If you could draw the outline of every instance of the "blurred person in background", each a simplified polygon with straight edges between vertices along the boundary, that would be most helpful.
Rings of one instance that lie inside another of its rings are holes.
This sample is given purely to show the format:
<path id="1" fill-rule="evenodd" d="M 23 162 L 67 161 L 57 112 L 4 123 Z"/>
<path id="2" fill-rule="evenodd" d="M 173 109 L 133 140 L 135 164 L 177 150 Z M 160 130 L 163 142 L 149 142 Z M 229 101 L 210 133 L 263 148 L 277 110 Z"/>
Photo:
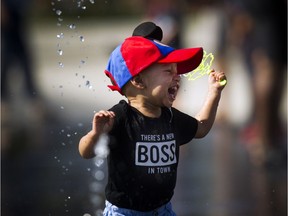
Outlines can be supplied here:
<path id="1" fill-rule="evenodd" d="M 223 67 L 227 64 L 228 52 L 229 48 L 233 47 L 241 51 L 249 73 L 251 77 L 251 82 L 253 94 L 253 109 L 249 124 L 243 131 L 241 135 L 249 153 L 252 164 L 257 166 L 268 165 L 285 165 L 286 161 L 286 130 L 284 126 L 286 122 L 280 115 L 281 101 L 284 90 L 287 65 L 287 23 L 286 19 L 287 9 L 287 2 L 283 0 L 275 1 L 265 0 L 260 2 L 255 0 L 223 0 L 224 5 L 223 28 L 221 32 L 220 40 L 219 56 L 221 56 Z"/>
<path id="2" fill-rule="evenodd" d="M 183 47 L 181 38 L 182 36 L 182 1 L 172 0 L 143 0 L 144 16 L 143 20 L 148 20 L 153 22 L 162 28 L 164 33 L 162 41 L 164 43 L 175 48 L 179 48 Z"/>
<path id="3" fill-rule="evenodd" d="M 31 5 L 29 0 L 24 1 L 18 0 L 1 0 L 1 102 L 8 102 L 11 96 L 8 91 L 9 75 L 12 69 L 18 69 L 24 75 L 23 78 L 25 82 L 25 88 L 24 90 L 28 97 L 34 99 L 36 98 L 38 93 L 36 90 L 33 74 L 33 69 L 31 55 L 29 51 L 26 35 L 27 31 L 26 21 L 28 13 L 27 13 Z"/>
<path id="4" fill-rule="evenodd" d="M 33 0 L 1 0 L 1 123 L 2 141 L 1 150 L 8 150 L 13 149 L 14 143 L 19 149 L 19 137 L 25 137 L 25 139 L 29 139 L 26 143 L 34 143 L 38 146 L 37 140 L 40 135 L 39 131 L 42 125 L 44 115 L 45 115 L 42 98 L 41 97 L 34 78 L 34 68 L 32 56 L 29 45 L 29 27 L 28 23 L 31 13 L 31 11 Z M 33 138 L 29 135 L 33 134 Z M 21 142 L 25 142 L 23 138 Z M 36 129 L 38 132 L 34 133 Z"/>

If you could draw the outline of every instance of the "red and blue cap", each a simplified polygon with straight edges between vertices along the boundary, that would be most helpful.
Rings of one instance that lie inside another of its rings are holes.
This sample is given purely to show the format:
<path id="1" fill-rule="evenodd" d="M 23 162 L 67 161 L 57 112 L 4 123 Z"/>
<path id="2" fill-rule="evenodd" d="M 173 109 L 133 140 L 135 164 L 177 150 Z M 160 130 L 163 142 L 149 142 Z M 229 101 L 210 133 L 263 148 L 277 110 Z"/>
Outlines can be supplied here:
<path id="1" fill-rule="evenodd" d="M 184 74 L 189 72 L 193 70 L 198 67 L 202 60 L 203 56 L 203 48 L 199 47 L 197 48 L 175 49 L 162 43 L 157 40 L 152 39 L 141 36 L 133 36 L 125 39 L 125 41 L 121 44 L 114 50 L 110 56 L 107 67 L 104 73 L 111 79 L 112 85 L 107 85 L 111 90 L 120 92 L 122 94 L 121 90 L 126 83 L 132 78 L 154 63 L 177 63 L 177 70 L 178 74 Z"/>

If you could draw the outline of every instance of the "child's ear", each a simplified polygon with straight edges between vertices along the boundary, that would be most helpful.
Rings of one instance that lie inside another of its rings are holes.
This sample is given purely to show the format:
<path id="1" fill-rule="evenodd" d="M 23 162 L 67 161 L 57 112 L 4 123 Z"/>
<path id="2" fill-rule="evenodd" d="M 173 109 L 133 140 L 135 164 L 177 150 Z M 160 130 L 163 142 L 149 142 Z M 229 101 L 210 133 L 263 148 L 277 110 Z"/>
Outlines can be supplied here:
<path id="1" fill-rule="evenodd" d="M 139 75 L 138 75 L 134 77 L 129 81 L 133 84 L 132 85 L 138 88 L 143 89 L 145 87 L 144 83 L 142 79 Z"/>

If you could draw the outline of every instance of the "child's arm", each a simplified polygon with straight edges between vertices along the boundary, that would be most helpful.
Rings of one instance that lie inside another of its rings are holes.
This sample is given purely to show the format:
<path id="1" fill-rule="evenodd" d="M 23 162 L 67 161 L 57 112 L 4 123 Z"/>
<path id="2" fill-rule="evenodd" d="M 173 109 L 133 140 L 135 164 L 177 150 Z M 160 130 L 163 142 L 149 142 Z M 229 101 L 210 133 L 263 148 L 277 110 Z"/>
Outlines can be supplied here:
<path id="1" fill-rule="evenodd" d="M 94 116 L 92 124 L 92 130 L 82 137 L 79 143 L 79 149 L 80 155 L 84 158 L 91 158 L 95 156 L 95 151 L 94 153 L 95 146 L 101 134 L 109 132 L 112 128 L 114 121 L 115 114 L 111 111 L 98 111 Z"/>
<path id="2" fill-rule="evenodd" d="M 226 84 L 225 82 L 225 85 L 221 85 L 219 81 L 226 79 L 225 74 L 222 72 L 216 72 L 213 69 L 209 75 L 209 85 L 208 94 L 203 106 L 200 111 L 195 117 L 198 121 L 198 129 L 196 133 L 195 138 L 201 138 L 207 135 L 211 128 L 215 120 L 218 104 L 221 97 L 221 93 L 224 88 Z"/>

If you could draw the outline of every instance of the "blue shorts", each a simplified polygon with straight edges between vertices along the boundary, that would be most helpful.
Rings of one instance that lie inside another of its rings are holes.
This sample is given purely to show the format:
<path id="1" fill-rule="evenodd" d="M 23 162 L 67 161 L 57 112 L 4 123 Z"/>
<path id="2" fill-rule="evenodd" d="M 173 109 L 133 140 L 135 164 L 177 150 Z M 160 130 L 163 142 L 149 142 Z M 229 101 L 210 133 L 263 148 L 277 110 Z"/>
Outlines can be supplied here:
<path id="1" fill-rule="evenodd" d="M 142 212 L 118 207 L 114 205 L 107 201 L 106 202 L 106 206 L 103 213 L 103 216 L 175 216 L 177 215 L 173 212 L 171 203 L 170 202 L 160 207 L 159 208 L 149 212 Z"/>

